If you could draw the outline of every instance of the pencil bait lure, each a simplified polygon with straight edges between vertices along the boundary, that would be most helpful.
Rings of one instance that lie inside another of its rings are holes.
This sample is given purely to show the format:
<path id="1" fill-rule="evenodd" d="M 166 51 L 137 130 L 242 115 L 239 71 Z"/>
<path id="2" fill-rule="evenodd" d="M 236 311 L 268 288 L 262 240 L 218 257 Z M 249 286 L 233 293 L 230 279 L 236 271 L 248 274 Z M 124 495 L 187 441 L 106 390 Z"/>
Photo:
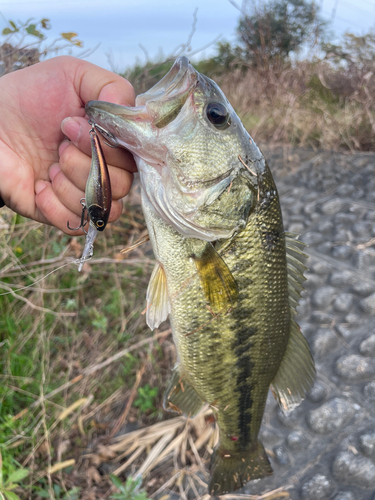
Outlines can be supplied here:
<path id="1" fill-rule="evenodd" d="M 93 122 L 89 121 L 92 127 L 90 130 L 90 136 L 92 159 L 91 166 L 85 189 L 85 198 L 81 200 L 82 210 L 80 226 L 76 228 L 70 228 L 69 223 L 67 224 L 69 229 L 74 230 L 82 229 L 87 234 L 84 249 L 82 256 L 79 260 L 79 266 L 78 270 L 81 271 L 83 264 L 93 256 L 93 247 L 98 231 L 103 231 L 107 224 L 111 208 L 112 196 L 110 179 L 108 169 L 98 136 L 97 137 L 96 128 Z M 89 220 L 89 226 L 86 232 L 85 226 Z"/>

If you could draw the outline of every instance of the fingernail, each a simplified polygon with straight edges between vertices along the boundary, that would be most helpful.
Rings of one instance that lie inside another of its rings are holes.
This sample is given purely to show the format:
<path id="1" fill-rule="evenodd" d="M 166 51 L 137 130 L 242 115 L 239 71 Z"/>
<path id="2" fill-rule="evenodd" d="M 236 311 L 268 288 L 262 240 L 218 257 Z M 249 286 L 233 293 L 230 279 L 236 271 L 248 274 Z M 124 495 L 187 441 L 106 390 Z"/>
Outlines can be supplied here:
<path id="1" fill-rule="evenodd" d="M 52 165 L 51 166 L 49 169 L 49 177 L 51 181 L 52 182 L 55 177 L 60 171 L 61 170 L 59 164 L 56 163 Z"/>
<path id="2" fill-rule="evenodd" d="M 36 196 L 37 195 L 42 191 L 48 186 L 48 183 L 42 180 L 36 180 L 34 188 Z"/>
<path id="3" fill-rule="evenodd" d="M 59 147 L 58 152 L 60 158 L 62 154 L 65 149 L 69 146 L 70 142 L 71 141 L 66 140 L 62 142 Z"/>
<path id="4" fill-rule="evenodd" d="M 62 121 L 61 125 L 61 129 L 64 134 L 65 134 L 76 146 L 80 138 L 82 132 L 82 128 L 80 123 L 75 120 L 74 118 L 68 117 Z"/>

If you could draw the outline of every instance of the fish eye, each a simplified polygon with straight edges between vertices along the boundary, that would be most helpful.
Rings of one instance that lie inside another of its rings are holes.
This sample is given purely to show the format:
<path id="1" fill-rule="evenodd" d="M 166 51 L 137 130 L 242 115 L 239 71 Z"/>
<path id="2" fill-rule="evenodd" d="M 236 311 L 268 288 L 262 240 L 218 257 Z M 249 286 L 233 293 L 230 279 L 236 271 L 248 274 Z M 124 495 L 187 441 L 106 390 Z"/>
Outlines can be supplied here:
<path id="1" fill-rule="evenodd" d="M 206 114 L 208 119 L 214 126 L 218 128 L 222 128 L 226 125 L 230 125 L 228 110 L 222 103 L 212 102 L 208 104 L 206 110 Z"/>
<path id="2" fill-rule="evenodd" d="M 100 220 L 98 220 L 97 222 L 96 220 L 96 225 L 100 228 L 104 226 L 104 221 Z"/>

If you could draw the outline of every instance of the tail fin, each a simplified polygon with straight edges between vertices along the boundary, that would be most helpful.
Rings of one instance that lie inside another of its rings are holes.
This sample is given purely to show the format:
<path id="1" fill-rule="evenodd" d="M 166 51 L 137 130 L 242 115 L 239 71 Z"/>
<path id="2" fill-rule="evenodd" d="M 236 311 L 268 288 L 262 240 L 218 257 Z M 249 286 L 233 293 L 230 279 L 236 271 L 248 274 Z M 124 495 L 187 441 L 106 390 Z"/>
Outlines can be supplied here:
<path id="1" fill-rule="evenodd" d="M 215 448 L 211 461 L 211 477 L 208 490 L 211 495 L 216 496 L 232 492 L 244 486 L 248 481 L 265 477 L 272 474 L 273 471 L 263 445 L 258 441 L 252 449 L 234 451 L 227 451 L 219 447 Z"/>

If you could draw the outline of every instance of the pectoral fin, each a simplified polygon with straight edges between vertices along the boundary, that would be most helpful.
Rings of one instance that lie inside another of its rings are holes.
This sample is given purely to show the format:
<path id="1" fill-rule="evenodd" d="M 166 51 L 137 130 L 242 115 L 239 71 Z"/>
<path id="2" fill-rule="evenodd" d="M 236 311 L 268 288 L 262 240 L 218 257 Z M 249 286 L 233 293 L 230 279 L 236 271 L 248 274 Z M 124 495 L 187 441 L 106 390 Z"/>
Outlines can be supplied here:
<path id="1" fill-rule="evenodd" d="M 224 261 L 214 248 L 211 243 L 208 243 L 200 257 L 194 256 L 195 263 L 206 299 L 212 310 L 215 314 L 227 310 L 234 305 L 238 296 L 238 292 L 237 285 L 228 267 Z"/>
<path id="2" fill-rule="evenodd" d="M 187 417 L 193 417 L 198 414 L 204 404 L 204 402 L 196 392 L 195 390 L 180 374 L 178 365 L 173 370 L 171 379 L 165 393 L 163 404 L 165 410 L 180 411 Z"/>
<path id="3" fill-rule="evenodd" d="M 166 320 L 170 312 L 170 304 L 167 287 L 167 283 L 164 269 L 159 262 L 157 262 L 152 273 L 147 291 L 146 299 L 147 303 L 146 316 L 146 321 L 149 327 L 153 330 L 159 326 L 162 322 Z"/>
<path id="4" fill-rule="evenodd" d="M 315 377 L 315 368 L 313 359 L 311 355 L 308 343 L 302 334 L 299 327 L 293 319 L 291 325 L 291 330 L 288 345 L 278 371 L 271 385 L 271 389 L 282 411 L 287 414 L 300 404 L 313 385 Z"/>

